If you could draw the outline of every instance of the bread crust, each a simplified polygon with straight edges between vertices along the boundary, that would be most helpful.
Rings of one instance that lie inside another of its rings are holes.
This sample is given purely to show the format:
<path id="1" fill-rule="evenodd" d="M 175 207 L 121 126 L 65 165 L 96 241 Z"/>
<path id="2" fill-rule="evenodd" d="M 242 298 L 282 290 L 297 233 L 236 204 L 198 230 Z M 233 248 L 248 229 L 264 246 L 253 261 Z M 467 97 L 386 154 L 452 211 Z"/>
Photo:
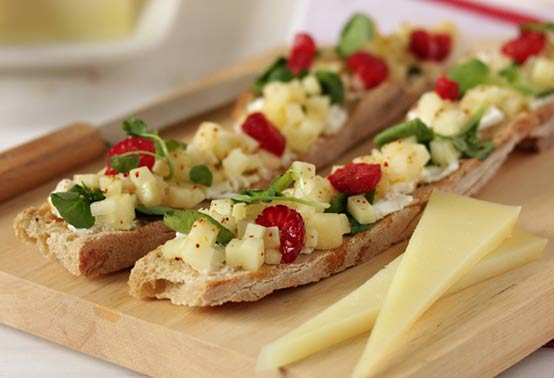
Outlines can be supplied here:
<path id="1" fill-rule="evenodd" d="M 175 232 L 164 225 L 162 221 L 148 222 L 138 228 L 127 231 L 104 231 L 87 234 L 74 231 L 69 228 L 66 221 L 55 216 L 51 211 L 48 202 L 38 208 L 30 207 L 18 214 L 14 222 L 15 235 L 22 240 L 38 246 L 44 256 L 55 258 L 71 273 L 77 276 L 83 275 L 88 277 L 92 277 L 117 271 L 131 266 L 149 251 L 169 240 L 175 236 Z"/>
<path id="2" fill-rule="evenodd" d="M 463 161 L 460 168 L 456 172 L 439 182 L 418 187 L 413 194 L 414 201 L 402 210 L 389 215 L 375 224 L 370 230 L 346 239 L 345 243 L 338 248 L 331 250 L 317 251 L 309 255 L 300 255 L 292 264 L 264 265 L 257 271 L 224 271 L 209 275 L 200 273 L 181 260 L 170 260 L 163 258 L 160 246 L 137 262 L 131 272 L 129 280 L 130 294 L 136 297 L 166 299 L 177 305 L 200 306 L 214 306 L 229 302 L 255 301 L 279 289 L 293 287 L 318 281 L 368 260 L 397 243 L 409 238 L 415 228 L 433 188 L 468 195 L 474 194 L 483 187 L 500 167 L 509 154 L 522 139 L 538 126 L 542 118 L 537 115 L 525 115 L 518 117 L 502 129 L 495 137 L 496 150 L 485 160 L 471 159 Z"/>

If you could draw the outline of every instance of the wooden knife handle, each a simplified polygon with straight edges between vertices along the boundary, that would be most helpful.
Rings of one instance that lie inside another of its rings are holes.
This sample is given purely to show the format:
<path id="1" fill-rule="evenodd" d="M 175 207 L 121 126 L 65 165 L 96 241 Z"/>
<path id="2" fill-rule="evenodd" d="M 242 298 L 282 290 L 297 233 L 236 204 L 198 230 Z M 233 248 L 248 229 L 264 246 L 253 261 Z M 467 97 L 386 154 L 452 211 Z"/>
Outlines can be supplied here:
<path id="1" fill-rule="evenodd" d="M 97 128 L 93 126 L 81 123 L 64 127 L 42 137 L 0 153 L 0 203 L 15 196 L 38 186 L 59 175 L 99 157 L 106 149 L 106 144 Z"/>

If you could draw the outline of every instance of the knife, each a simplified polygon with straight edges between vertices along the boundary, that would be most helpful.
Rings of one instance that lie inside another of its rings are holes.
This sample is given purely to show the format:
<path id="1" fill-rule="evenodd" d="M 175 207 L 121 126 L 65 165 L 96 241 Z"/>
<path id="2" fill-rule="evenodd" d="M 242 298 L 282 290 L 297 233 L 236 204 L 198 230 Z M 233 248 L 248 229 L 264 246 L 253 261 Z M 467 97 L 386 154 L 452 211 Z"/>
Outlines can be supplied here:
<path id="1" fill-rule="evenodd" d="M 183 87 L 149 105 L 97 126 L 85 123 L 77 123 L 64 127 L 44 136 L 0 153 L 0 203 L 36 187 L 68 171 L 98 158 L 106 151 L 107 145 L 116 143 L 125 136 L 121 129 L 121 122 L 130 116 L 142 119 L 148 124 L 150 129 L 157 130 L 223 105 L 229 103 L 248 87 L 259 71 L 275 57 L 278 50 L 274 49 L 246 62 L 241 63 L 216 73 L 206 78 Z"/>

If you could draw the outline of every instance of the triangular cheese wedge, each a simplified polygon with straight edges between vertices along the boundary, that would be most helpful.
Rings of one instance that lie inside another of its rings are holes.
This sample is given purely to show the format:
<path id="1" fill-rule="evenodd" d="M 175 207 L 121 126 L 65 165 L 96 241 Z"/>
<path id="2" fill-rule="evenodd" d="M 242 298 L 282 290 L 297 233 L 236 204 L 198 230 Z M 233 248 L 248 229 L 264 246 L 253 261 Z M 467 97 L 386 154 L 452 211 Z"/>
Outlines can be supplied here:
<path id="1" fill-rule="evenodd" d="M 353 377 L 368 377 L 379 373 L 379 362 L 406 330 L 457 281 L 465 275 L 485 256 L 499 246 L 502 241 L 511 233 L 520 211 L 519 207 L 501 205 L 439 191 L 434 191 L 407 247 L 406 251 L 394 277 L 363 354 L 354 371 Z"/>
<path id="2" fill-rule="evenodd" d="M 377 273 L 361 286 L 311 319 L 287 334 L 262 348 L 258 359 L 257 370 L 265 370 L 286 365 L 304 358 L 324 349 L 371 330 L 384 301 L 387 292 L 403 255 L 402 254 Z M 484 258 L 464 277 L 448 290 L 445 295 L 451 294 L 490 278 L 514 269 L 537 259 L 542 255 L 547 240 L 516 229 L 511 237 L 503 241 L 499 247 Z"/>

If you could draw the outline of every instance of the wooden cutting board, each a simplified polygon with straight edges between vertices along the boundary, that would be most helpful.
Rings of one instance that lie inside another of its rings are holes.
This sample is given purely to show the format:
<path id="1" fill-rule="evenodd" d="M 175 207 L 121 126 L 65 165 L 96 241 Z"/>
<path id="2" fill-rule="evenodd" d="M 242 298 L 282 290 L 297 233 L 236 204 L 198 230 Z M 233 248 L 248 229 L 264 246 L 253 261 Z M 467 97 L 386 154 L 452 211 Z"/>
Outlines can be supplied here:
<path id="1" fill-rule="evenodd" d="M 4 323 L 81 351 L 152 376 L 177 377 L 243 377 L 255 375 L 256 356 L 262 346 L 297 326 L 357 287 L 402 251 L 405 245 L 397 245 L 371 261 L 318 283 L 298 288 L 283 290 L 255 303 L 231 304 L 215 308 L 199 309 L 174 306 L 166 301 L 144 301 L 128 297 L 127 290 L 128 271 L 93 280 L 73 277 L 54 261 L 48 261 L 39 255 L 37 249 L 16 240 L 12 230 L 13 217 L 24 207 L 41 204 L 55 185 L 57 178 L 0 206 L 0 238 L 4 247 L 0 250 L 0 321 Z M 541 260 L 438 301 L 405 336 L 404 342 L 391 357 L 391 367 L 384 377 L 486 377 L 498 374 L 554 337 L 554 171 L 552 167 L 553 149 L 540 155 L 514 154 L 479 197 L 502 203 L 523 206 L 519 226 L 551 240 Z M 349 375 L 367 339 L 365 335 L 280 370 L 263 375 L 295 377 L 340 377 Z M 165 131 L 168 137 L 187 137 L 201 119 L 228 124 L 229 107 L 224 107 Z M 103 158 L 92 164 L 78 168 L 79 172 L 95 171 L 101 167 Z M 369 151 L 367 143 L 352 151 L 345 159 Z"/>

